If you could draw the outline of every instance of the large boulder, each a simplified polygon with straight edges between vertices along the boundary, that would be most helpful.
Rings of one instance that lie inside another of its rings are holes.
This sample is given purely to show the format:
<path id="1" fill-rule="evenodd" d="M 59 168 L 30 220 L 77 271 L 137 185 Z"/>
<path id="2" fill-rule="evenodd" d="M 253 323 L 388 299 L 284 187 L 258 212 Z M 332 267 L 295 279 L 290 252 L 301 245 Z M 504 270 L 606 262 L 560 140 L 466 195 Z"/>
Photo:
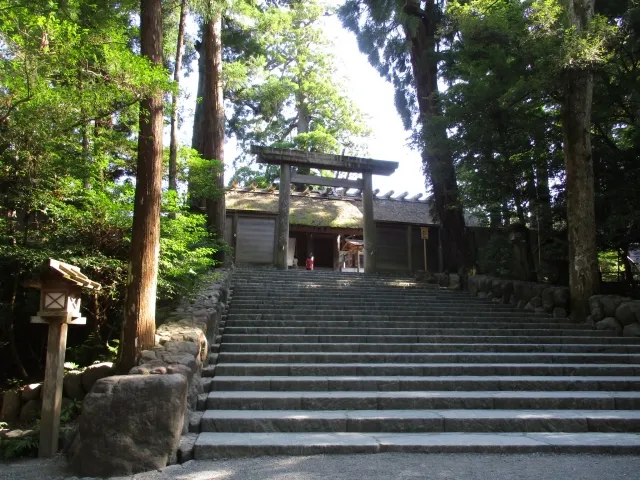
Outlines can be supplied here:
<path id="1" fill-rule="evenodd" d="M 41 398 L 42 390 L 42 383 L 35 383 L 28 385 L 24 386 L 21 390 L 21 397 L 23 404 L 33 400 L 37 400 Z"/>
<path id="2" fill-rule="evenodd" d="M 600 303 L 603 308 L 605 317 L 613 317 L 616 315 L 616 311 L 620 304 L 631 299 L 623 297 L 616 295 L 605 295 L 600 298 Z"/>
<path id="3" fill-rule="evenodd" d="M 63 395 L 71 399 L 77 400 L 81 400 L 85 397 L 85 392 L 83 386 L 82 376 L 82 372 L 73 370 L 66 373 L 63 380 Z"/>
<path id="4" fill-rule="evenodd" d="M 623 334 L 623 336 L 628 337 L 640 337 L 640 323 L 633 323 L 624 327 Z"/>
<path id="5" fill-rule="evenodd" d="M 448 288 L 454 290 L 459 290 L 461 287 L 461 279 L 460 275 L 456 274 L 450 274 L 449 277 Z"/>
<path id="6" fill-rule="evenodd" d="M 187 403 L 188 378 L 181 374 L 161 375 L 136 375 L 107 377 L 97 381 L 92 390 L 85 398 L 78 424 L 78 432 L 71 450 L 71 466 L 81 476 L 103 477 L 131 475 L 139 472 L 160 469 L 175 459 L 182 430 Z"/>
<path id="7" fill-rule="evenodd" d="M 496 298 L 501 298 L 502 296 L 503 284 L 503 280 L 499 279 L 493 279 L 491 282 L 491 292 L 493 297 Z"/>
<path id="8" fill-rule="evenodd" d="M 529 302 L 534 308 L 542 308 L 543 303 L 541 298 L 537 296 L 531 298 Z"/>
<path id="9" fill-rule="evenodd" d="M 542 307 L 548 312 L 552 312 L 555 306 L 554 299 L 555 288 L 549 287 L 543 290 L 541 295 L 542 303 Z"/>
<path id="10" fill-rule="evenodd" d="M 479 276 L 469 276 L 468 281 L 468 289 L 469 293 L 473 296 L 476 296 L 479 290 L 478 291 L 479 285 Z"/>
<path id="11" fill-rule="evenodd" d="M 82 381 L 83 387 L 85 392 L 90 392 L 93 386 L 98 380 L 109 376 L 113 374 L 113 363 L 109 362 L 103 362 L 105 363 L 100 363 L 89 366 L 82 374 Z"/>
<path id="12" fill-rule="evenodd" d="M 601 295 L 594 295 L 589 298 L 589 303 L 591 318 L 592 316 L 594 323 L 602 320 L 605 318 L 604 309 L 600 301 L 603 296 Z"/>
<path id="13" fill-rule="evenodd" d="M 8 390 L 3 394 L 2 409 L 0 413 L 0 420 L 5 421 L 11 421 L 15 420 L 20 416 L 21 410 L 21 402 L 20 393 L 14 390 Z"/>
<path id="14" fill-rule="evenodd" d="M 640 301 L 628 301 L 624 302 L 621 302 L 617 307 L 614 314 L 617 320 L 624 326 L 629 325 L 636 322 L 640 322 Z"/>
<path id="15" fill-rule="evenodd" d="M 505 281 L 502 288 L 502 302 L 503 304 L 507 304 L 511 303 L 511 299 L 513 296 L 514 291 L 513 282 L 509 281 Z"/>
<path id="16" fill-rule="evenodd" d="M 33 422 L 40 416 L 42 408 L 42 403 L 40 399 L 34 399 L 30 400 L 22 406 L 20 413 L 20 419 L 22 422 L 29 423 Z"/>
<path id="17" fill-rule="evenodd" d="M 554 299 L 554 306 L 562 308 L 566 310 L 569 308 L 570 298 L 569 289 L 562 287 L 560 288 L 556 288 L 553 295 Z"/>
<path id="18" fill-rule="evenodd" d="M 478 291 L 484 293 L 488 293 L 490 292 L 491 284 L 491 280 L 490 278 L 485 276 L 481 276 L 479 280 L 478 287 Z"/>
<path id="19" fill-rule="evenodd" d="M 598 330 L 609 331 L 615 331 L 619 335 L 621 335 L 623 331 L 623 327 L 614 317 L 608 317 L 600 321 L 595 324 L 595 328 Z"/>
<path id="20" fill-rule="evenodd" d="M 553 310 L 552 314 L 553 318 L 562 319 L 566 319 L 567 317 L 567 313 L 565 309 L 561 307 L 555 307 Z"/>

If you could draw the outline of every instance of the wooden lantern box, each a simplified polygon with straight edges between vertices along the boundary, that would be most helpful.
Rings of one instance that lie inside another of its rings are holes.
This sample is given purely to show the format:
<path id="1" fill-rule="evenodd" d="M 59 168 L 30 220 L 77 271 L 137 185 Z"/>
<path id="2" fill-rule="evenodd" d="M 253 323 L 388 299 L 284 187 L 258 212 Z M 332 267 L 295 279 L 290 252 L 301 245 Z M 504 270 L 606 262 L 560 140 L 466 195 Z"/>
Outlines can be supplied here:
<path id="1" fill-rule="evenodd" d="M 87 278 L 78 267 L 53 259 L 48 259 L 46 271 L 40 276 L 40 282 L 36 287 L 40 289 L 40 308 L 37 316 L 31 318 L 31 323 L 49 323 L 54 319 L 62 318 L 64 323 L 75 324 L 86 324 L 86 318 L 82 317 L 80 310 L 82 288 L 100 289 L 100 285 Z"/>

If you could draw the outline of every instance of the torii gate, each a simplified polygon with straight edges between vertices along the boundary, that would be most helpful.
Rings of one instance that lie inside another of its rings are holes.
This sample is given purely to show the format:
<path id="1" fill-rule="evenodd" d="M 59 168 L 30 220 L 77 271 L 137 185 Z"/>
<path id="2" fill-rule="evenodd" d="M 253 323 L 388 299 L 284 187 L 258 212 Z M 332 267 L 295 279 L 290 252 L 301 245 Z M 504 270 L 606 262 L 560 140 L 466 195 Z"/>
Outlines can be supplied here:
<path id="1" fill-rule="evenodd" d="M 364 241 L 365 273 L 374 273 L 376 269 L 376 249 L 375 224 L 373 206 L 372 174 L 390 176 L 399 166 L 398 162 L 383 161 L 357 157 L 309 152 L 256 146 L 251 146 L 251 153 L 256 154 L 258 163 L 281 165 L 279 197 L 279 210 L 277 226 L 277 243 L 276 266 L 280 269 L 287 270 L 287 259 L 289 232 L 289 220 L 291 183 L 297 183 L 357 189 L 362 191 L 364 226 L 363 231 Z M 295 174 L 290 174 L 292 166 L 361 173 L 363 178 L 356 180 L 337 179 Z"/>

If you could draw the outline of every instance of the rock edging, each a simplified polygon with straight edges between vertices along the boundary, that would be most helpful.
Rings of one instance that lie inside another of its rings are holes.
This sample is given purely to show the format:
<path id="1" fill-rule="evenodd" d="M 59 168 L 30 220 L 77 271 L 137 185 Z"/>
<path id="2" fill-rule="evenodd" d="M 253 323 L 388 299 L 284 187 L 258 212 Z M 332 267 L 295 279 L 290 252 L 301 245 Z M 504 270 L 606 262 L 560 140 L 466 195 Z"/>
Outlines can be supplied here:
<path id="1" fill-rule="evenodd" d="M 210 344 L 218 341 L 218 330 L 221 317 L 226 307 L 233 269 L 216 270 L 193 299 L 183 301 L 156 329 L 156 346 L 142 352 L 139 364 L 125 376 L 105 378 L 97 382 L 92 392 L 87 395 L 79 423 L 79 433 L 70 452 L 70 461 L 79 474 L 94 476 L 100 473 L 94 466 L 101 465 L 99 470 L 114 475 L 126 475 L 189 460 L 189 455 L 180 453 L 180 436 L 187 437 L 190 421 L 198 406 L 198 399 L 204 392 L 202 376 L 210 370 Z M 105 443 L 103 437 L 108 431 L 111 439 L 116 431 L 121 438 L 106 451 L 95 448 L 89 449 L 81 447 L 85 443 L 101 445 Z M 122 417 L 121 422 L 106 418 L 102 423 L 96 420 L 96 408 L 110 408 L 118 404 L 122 414 L 111 410 L 106 416 Z M 139 417 L 145 425 L 158 425 L 156 432 L 148 431 L 142 439 L 129 424 L 137 422 Z M 125 446 L 130 444 L 137 447 L 132 451 Z M 177 381 L 176 377 L 185 378 L 183 382 Z"/>
<path id="2" fill-rule="evenodd" d="M 566 318 L 570 312 L 569 288 L 540 283 L 496 278 L 483 275 L 469 276 L 466 285 L 466 289 L 470 295 L 488 299 L 495 303 L 501 303 L 507 305 L 511 305 L 524 310 L 550 314 L 555 318 Z"/>

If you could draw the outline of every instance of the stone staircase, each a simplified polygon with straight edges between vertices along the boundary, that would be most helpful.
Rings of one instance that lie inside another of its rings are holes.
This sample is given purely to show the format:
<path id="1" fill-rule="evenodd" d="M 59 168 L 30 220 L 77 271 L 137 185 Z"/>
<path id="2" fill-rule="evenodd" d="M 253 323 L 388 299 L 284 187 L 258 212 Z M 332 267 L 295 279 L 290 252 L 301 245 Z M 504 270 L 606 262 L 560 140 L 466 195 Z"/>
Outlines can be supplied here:
<path id="1" fill-rule="evenodd" d="M 208 395 L 199 402 L 205 411 L 190 427 L 198 433 L 194 451 L 195 459 L 215 459 L 250 455 L 400 452 L 583 452 L 640 453 L 640 342 L 540 314 L 526 312 L 454 292 L 415 283 L 412 279 L 315 271 L 238 270 L 234 277 L 230 307 L 224 319 L 221 344 L 213 346 L 212 360 L 217 360 L 214 377 L 207 382 Z"/>

